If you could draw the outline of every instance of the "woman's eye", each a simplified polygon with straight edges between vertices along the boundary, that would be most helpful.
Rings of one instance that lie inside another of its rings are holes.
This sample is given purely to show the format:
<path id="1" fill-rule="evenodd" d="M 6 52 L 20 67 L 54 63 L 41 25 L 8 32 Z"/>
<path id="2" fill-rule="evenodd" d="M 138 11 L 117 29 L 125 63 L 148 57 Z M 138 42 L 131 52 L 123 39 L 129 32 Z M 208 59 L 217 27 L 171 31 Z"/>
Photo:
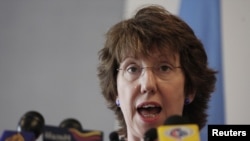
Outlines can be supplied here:
<path id="1" fill-rule="evenodd" d="M 140 67 L 135 65 L 129 65 L 131 66 L 127 67 L 126 71 L 127 69 L 127 72 L 132 73 L 136 73 L 140 71 Z"/>
<path id="2" fill-rule="evenodd" d="M 159 70 L 162 71 L 170 71 L 172 69 L 170 65 L 163 64 L 159 66 Z"/>

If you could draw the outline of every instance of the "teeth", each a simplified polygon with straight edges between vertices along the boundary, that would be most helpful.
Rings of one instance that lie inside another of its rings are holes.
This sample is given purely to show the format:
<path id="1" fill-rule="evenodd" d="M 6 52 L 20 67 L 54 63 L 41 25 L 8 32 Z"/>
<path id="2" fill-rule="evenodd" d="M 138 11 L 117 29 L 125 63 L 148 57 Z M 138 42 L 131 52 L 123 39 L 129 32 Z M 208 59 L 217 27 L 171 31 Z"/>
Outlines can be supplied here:
<path id="1" fill-rule="evenodd" d="M 149 118 L 153 118 L 157 115 L 153 114 L 146 114 L 142 116 Z"/>
<path id="2" fill-rule="evenodd" d="M 157 107 L 155 105 L 144 105 L 143 108 Z"/>
<path id="3" fill-rule="evenodd" d="M 137 110 L 141 116 L 145 117 L 143 118 L 148 118 L 148 119 L 157 117 L 160 113 L 161 111 L 161 107 L 159 105 L 155 104 L 151 103 L 153 104 L 147 103 L 149 104 L 141 105 L 141 106 L 137 108 Z"/>

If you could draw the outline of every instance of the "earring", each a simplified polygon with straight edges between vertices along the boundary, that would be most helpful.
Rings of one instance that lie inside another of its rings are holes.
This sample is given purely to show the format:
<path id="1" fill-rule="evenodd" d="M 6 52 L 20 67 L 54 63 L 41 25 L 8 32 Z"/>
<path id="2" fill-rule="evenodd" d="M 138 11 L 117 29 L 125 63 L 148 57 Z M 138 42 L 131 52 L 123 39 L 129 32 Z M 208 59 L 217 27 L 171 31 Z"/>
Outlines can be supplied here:
<path id="1" fill-rule="evenodd" d="M 116 104 L 119 108 L 120 106 L 120 104 L 119 99 L 116 99 Z"/>
<path id="2" fill-rule="evenodd" d="M 184 104 L 186 105 L 190 104 L 190 102 L 189 98 L 185 98 Z"/>

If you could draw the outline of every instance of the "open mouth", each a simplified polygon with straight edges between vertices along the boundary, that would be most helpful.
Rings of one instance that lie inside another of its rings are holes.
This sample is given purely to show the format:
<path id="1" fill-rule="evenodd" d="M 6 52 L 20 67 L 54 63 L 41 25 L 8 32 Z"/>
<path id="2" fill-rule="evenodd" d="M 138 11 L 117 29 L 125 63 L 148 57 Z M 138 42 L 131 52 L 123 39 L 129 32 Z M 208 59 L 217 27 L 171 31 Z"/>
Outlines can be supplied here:
<path id="1" fill-rule="evenodd" d="M 160 113 L 162 109 L 161 106 L 160 106 L 156 104 L 144 104 L 140 106 L 137 108 L 138 113 L 145 118 L 152 118 L 156 117 Z"/>

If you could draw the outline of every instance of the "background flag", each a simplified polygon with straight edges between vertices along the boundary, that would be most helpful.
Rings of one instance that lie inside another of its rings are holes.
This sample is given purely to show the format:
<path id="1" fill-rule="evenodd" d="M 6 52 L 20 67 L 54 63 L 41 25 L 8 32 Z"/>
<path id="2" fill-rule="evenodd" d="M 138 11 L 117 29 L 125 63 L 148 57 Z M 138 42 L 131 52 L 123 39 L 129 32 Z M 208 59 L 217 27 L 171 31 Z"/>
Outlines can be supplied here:
<path id="1" fill-rule="evenodd" d="M 212 96 L 209 104 L 208 115 L 209 115 L 207 124 L 224 124 L 224 116 L 223 85 L 223 74 L 222 65 L 221 42 L 221 24 L 220 19 L 221 21 L 220 14 L 220 0 L 182 0 L 179 13 L 180 17 L 185 21 L 191 26 L 195 33 L 202 42 L 204 46 L 208 56 L 209 66 L 217 70 L 218 72 L 217 76 L 216 89 Z M 201 130 L 201 141 L 207 141 L 207 125 Z"/>

